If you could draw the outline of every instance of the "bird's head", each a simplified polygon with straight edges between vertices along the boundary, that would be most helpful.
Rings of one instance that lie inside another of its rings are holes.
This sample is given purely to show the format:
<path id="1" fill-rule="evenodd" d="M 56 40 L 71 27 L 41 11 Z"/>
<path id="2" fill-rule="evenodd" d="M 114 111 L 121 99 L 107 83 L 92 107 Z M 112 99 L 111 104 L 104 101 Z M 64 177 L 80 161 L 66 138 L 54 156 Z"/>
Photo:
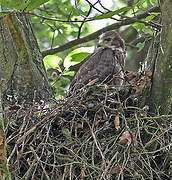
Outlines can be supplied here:
<path id="1" fill-rule="evenodd" d="M 125 45 L 124 41 L 116 31 L 109 31 L 105 33 L 104 33 L 101 35 L 100 36 L 98 42 L 98 47 L 106 47 L 114 49 L 115 48 L 120 48 L 125 49 Z"/>

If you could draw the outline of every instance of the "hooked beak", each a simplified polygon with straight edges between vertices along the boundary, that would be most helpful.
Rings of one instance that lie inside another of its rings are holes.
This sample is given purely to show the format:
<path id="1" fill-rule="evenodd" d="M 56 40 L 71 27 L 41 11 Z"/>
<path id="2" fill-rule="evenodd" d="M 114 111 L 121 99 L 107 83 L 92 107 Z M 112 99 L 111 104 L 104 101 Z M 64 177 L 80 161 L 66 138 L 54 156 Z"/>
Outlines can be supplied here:
<path id="1" fill-rule="evenodd" d="M 107 45 L 106 43 L 102 41 L 98 41 L 98 47 L 108 47 L 108 43 Z"/>
<path id="2" fill-rule="evenodd" d="M 103 46 L 103 44 L 104 46 L 103 41 L 98 41 L 98 45 Z"/>

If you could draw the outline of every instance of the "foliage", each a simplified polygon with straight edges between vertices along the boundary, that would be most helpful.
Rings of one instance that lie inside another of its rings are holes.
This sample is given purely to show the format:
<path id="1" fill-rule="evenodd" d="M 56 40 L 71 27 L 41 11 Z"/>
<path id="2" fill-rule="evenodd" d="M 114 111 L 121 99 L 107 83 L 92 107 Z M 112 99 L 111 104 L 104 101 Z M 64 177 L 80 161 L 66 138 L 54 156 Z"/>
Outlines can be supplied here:
<path id="1" fill-rule="evenodd" d="M 5 115 L 11 117 L 5 129 L 8 144 L 11 149 L 7 150 L 9 154 L 8 161 L 11 165 L 10 169 L 13 177 L 20 179 L 111 179 L 171 179 L 172 175 L 170 168 L 171 164 L 171 115 L 161 116 L 157 113 L 154 117 L 149 111 L 149 106 L 138 107 L 138 102 L 144 91 L 150 87 L 152 72 L 146 71 L 138 73 L 130 72 L 126 72 L 124 87 L 119 93 L 114 87 L 109 87 L 99 84 L 93 84 L 75 92 L 69 92 L 68 97 L 64 98 L 68 86 L 75 72 L 71 69 L 76 64 L 81 62 L 93 52 L 95 43 L 89 42 L 82 45 L 73 46 L 71 49 L 66 48 L 58 54 L 49 55 L 44 58 L 44 64 L 47 71 L 48 77 L 53 88 L 58 101 L 54 100 L 49 106 L 38 105 L 33 100 L 31 109 L 26 109 L 25 104 L 10 106 L 5 109 Z M 39 0 L 37 1 L 27 0 L 6 1 L 0 0 L 1 4 L 6 7 L 21 11 L 22 9 L 31 16 L 32 22 L 41 50 L 52 49 L 56 47 L 60 47 L 64 44 L 74 39 L 80 40 L 82 37 L 97 31 L 100 27 L 101 23 L 108 27 L 107 20 L 110 24 L 117 22 L 122 26 L 124 22 L 135 19 L 134 23 L 130 23 L 130 27 L 135 28 L 138 36 L 144 38 L 147 34 L 151 37 L 160 30 L 159 19 L 159 13 L 150 13 L 140 20 L 137 20 L 137 15 L 156 5 L 158 1 L 154 0 L 112 1 L 113 5 L 107 8 L 101 5 L 98 7 L 90 1 L 80 0 L 73 1 L 69 0 Z M 137 53 L 141 52 L 145 46 L 145 41 L 138 41 L 133 45 L 130 41 L 127 45 L 131 49 L 137 49 Z M 10 11 L 2 11 L 0 15 L 17 12 L 9 10 Z M 118 30 L 121 33 L 126 30 L 125 27 Z M 129 62 L 133 59 L 129 57 Z"/>
<path id="2" fill-rule="evenodd" d="M 41 4 L 45 4 L 43 3 L 50 1 L 48 0 L 36 0 L 38 1 L 32 0 L 0 0 L 0 4 L 5 7 L 7 8 L 19 10 L 24 10 L 29 11 L 34 10 L 34 9 L 39 7 Z"/>
<path id="3" fill-rule="evenodd" d="M 64 67 L 68 68 L 72 65 L 76 65 L 74 64 L 82 62 L 87 56 L 88 56 L 93 52 L 94 48 L 95 47 L 81 47 L 83 48 L 79 48 L 74 50 L 67 55 L 64 61 Z"/>
<path id="4" fill-rule="evenodd" d="M 54 17 L 57 21 L 50 20 L 45 18 L 42 22 L 42 17 L 33 16 L 32 20 L 33 22 L 34 27 L 36 31 L 36 34 L 40 42 L 40 45 L 41 49 L 44 48 L 48 48 L 59 45 L 62 45 L 68 41 L 67 37 L 71 39 L 76 38 L 80 23 L 76 22 L 69 22 L 78 18 L 81 12 L 84 16 L 86 12 L 87 11 L 83 10 L 82 11 L 75 9 L 75 8 L 71 3 L 69 0 L 64 1 L 58 0 L 55 1 L 51 0 L 48 4 L 43 7 L 39 9 L 35 10 L 35 13 L 48 18 Z M 87 33 L 88 33 L 89 29 L 85 26 L 83 30 L 83 35 Z M 67 53 L 65 53 L 66 57 Z"/>
<path id="5" fill-rule="evenodd" d="M 94 18 L 96 20 L 100 19 L 104 19 L 113 17 L 113 16 L 118 14 L 124 12 L 128 11 L 132 9 L 131 7 L 125 7 L 121 8 L 117 10 L 111 12 L 105 13 L 107 14 L 100 15 Z"/>
<path id="6" fill-rule="evenodd" d="M 72 77 L 74 76 L 74 72 L 72 71 L 70 71 L 69 67 L 76 64 L 81 62 L 82 61 L 92 52 L 93 52 L 93 48 L 83 47 L 84 48 L 80 48 L 76 49 L 68 54 L 65 58 L 64 61 L 59 57 L 55 55 L 49 55 L 44 58 L 44 64 L 49 76 L 49 79 L 51 79 L 51 84 L 55 89 L 56 99 L 58 99 L 65 95 L 64 90 L 65 88 L 69 83 L 70 82 L 68 78 L 66 78 L 70 76 Z M 62 64 L 63 62 L 63 69 L 60 68 L 60 64 Z"/>
<path id="7" fill-rule="evenodd" d="M 44 65 L 47 71 L 49 67 L 50 68 L 56 69 L 60 72 L 62 72 L 62 71 L 59 65 L 61 61 L 61 58 L 56 55 L 49 55 L 45 57 L 43 61 L 44 61 Z"/>
<path id="8" fill-rule="evenodd" d="M 142 12 L 142 8 L 146 8 L 151 6 L 156 5 L 156 1 L 150 1 L 145 0 L 139 1 L 135 1 L 132 6 L 128 6 L 124 3 L 118 5 L 119 8 L 108 12 L 104 8 L 101 14 L 93 8 L 91 8 L 90 4 L 85 1 L 77 1 L 74 5 L 70 0 L 62 1 L 59 0 L 55 1 L 51 0 L 45 5 L 41 8 L 35 10 L 34 13 L 41 16 L 33 16 L 32 20 L 36 34 L 38 38 L 41 49 L 50 48 L 58 46 L 61 46 L 66 43 L 70 40 L 93 32 L 93 23 L 91 22 L 96 22 L 100 21 L 106 25 L 105 20 L 118 16 L 118 20 L 123 19 L 123 17 L 118 14 L 126 14 L 129 18 L 133 13 L 136 15 Z M 147 23 L 157 16 L 157 14 L 151 14 L 144 19 L 143 19 L 143 23 L 139 22 L 134 23 L 133 26 L 139 33 L 145 34 L 149 33 L 153 36 L 154 28 L 147 26 L 144 22 Z M 81 46 L 77 46 L 70 49 L 66 49 L 66 51 L 58 53 L 58 55 L 62 60 L 60 63 L 64 65 L 64 69 L 59 71 L 64 71 L 63 73 L 70 70 L 69 64 L 66 66 L 66 59 L 71 56 L 71 51 L 72 53 L 74 49 L 82 47 Z M 144 47 L 144 43 L 140 42 L 141 43 L 136 46 L 139 47 L 139 51 Z M 91 42 L 85 44 L 86 47 L 90 46 L 95 45 Z M 74 53 L 79 57 L 80 61 L 84 58 L 78 56 L 80 54 Z M 82 50 L 81 56 L 86 57 Z M 62 87 L 60 89 L 64 89 L 63 96 L 65 91 L 66 87 Z M 56 82 L 55 77 L 53 85 Z M 66 76 L 66 78 L 71 79 L 71 78 Z M 44 35 L 46 31 L 46 36 Z M 50 19 L 52 18 L 57 20 Z M 114 4 L 116 3 L 112 1 Z"/>
<path id="9" fill-rule="evenodd" d="M 106 8 L 107 4 L 106 2 L 105 5 L 99 4 L 100 7 L 96 9 L 91 2 L 83 0 L 81 1 L 63 0 L 37 0 L 39 1 L 30 0 L 24 1 L 26 0 L 0 0 L 2 6 L 18 10 L 22 10 L 29 11 L 34 10 L 34 14 L 32 16 L 32 21 L 35 31 L 41 50 L 58 46 L 61 46 L 66 43 L 72 39 L 80 38 L 81 34 L 83 36 L 88 34 L 96 30 L 94 25 L 94 21 L 97 24 L 101 24 L 101 21 L 106 27 L 106 19 L 110 22 L 110 18 L 112 21 L 116 20 L 120 21 L 124 20 L 123 15 L 130 17 L 138 14 L 143 11 L 143 9 L 154 6 L 157 4 L 156 0 L 133 0 L 131 4 L 127 4 L 127 1 L 122 3 L 117 1 L 111 0 L 111 7 Z M 64 96 L 66 87 L 61 87 L 63 86 L 59 85 L 60 78 L 63 82 L 63 76 L 68 69 L 68 73 L 73 75 L 73 72 L 69 72 L 70 64 L 66 65 L 66 59 L 71 56 L 71 51 L 72 53 L 74 49 L 82 47 L 80 46 L 75 46 L 71 49 L 66 49 L 66 51 L 58 53 L 58 57 L 61 58 L 60 64 L 64 64 L 64 68 L 61 69 L 59 65 L 51 65 L 51 68 L 59 70 L 60 77 L 55 77 L 51 84 L 52 84 L 56 87 L 57 96 Z M 136 22 L 131 25 L 141 34 L 145 34 L 149 33 L 152 37 L 155 29 L 147 24 L 159 14 L 151 13 L 146 18 L 142 20 L 144 22 Z M 81 51 L 80 56 L 76 52 L 74 56 L 78 55 L 75 57 L 79 59 L 78 62 L 88 55 Z M 140 52 L 144 46 L 144 42 L 139 42 L 137 46 L 138 47 Z M 95 45 L 94 42 L 89 42 L 84 45 L 88 47 Z M 9 12 L 7 11 L 2 11 L 1 16 Z M 67 82 L 70 82 L 70 77 L 66 76 Z M 50 79 L 52 80 L 54 78 L 51 78 L 52 74 L 48 73 Z M 60 92 L 57 89 L 61 89 Z M 61 92 L 63 94 L 58 94 Z M 40 7 L 38 6 L 43 5 Z"/>

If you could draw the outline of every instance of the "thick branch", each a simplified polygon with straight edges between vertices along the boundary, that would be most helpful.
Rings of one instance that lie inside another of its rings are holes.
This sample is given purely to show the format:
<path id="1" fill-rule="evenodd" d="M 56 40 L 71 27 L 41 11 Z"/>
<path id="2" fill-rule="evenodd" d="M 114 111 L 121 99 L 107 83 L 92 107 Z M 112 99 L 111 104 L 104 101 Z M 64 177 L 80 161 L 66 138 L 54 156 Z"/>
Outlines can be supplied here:
<path id="1" fill-rule="evenodd" d="M 139 20 L 143 18 L 145 18 L 150 15 L 151 12 L 160 12 L 160 8 L 158 7 L 154 7 L 150 9 L 143 13 L 138 15 L 131 18 L 128 18 L 119 22 L 113 24 L 99 30 L 85 37 L 71 41 L 67 43 L 62 46 L 47 50 L 43 51 L 42 54 L 44 58 L 46 55 L 50 55 L 55 54 L 59 52 L 63 51 L 77 45 L 88 42 L 89 41 L 96 39 L 97 37 L 103 33 L 108 31 L 111 30 L 117 29 L 121 27 L 122 26 L 131 24 L 138 21 Z"/>
<path id="2" fill-rule="evenodd" d="M 159 54 L 157 61 L 155 65 L 155 72 L 153 76 L 153 83 L 151 97 L 149 100 L 151 111 L 154 112 L 157 110 L 159 110 L 161 114 L 168 114 L 171 109 L 172 91 L 172 67 L 171 69 L 172 63 L 172 30 L 171 32 L 172 26 L 172 20 L 171 22 L 172 16 L 172 5 L 170 1 L 166 0 L 165 1 L 161 0 L 162 21 L 163 25 L 161 36 L 161 41 L 159 45 L 160 49 Z"/>
<path id="3" fill-rule="evenodd" d="M 33 99 L 38 102 L 41 100 L 48 100 L 51 95 L 51 89 L 49 85 L 48 81 L 46 77 L 42 62 L 42 57 L 35 37 L 33 33 L 31 24 L 28 16 L 24 13 L 14 13 L 4 17 L 0 19 L 0 55 L 1 71 L 4 71 L 5 79 L 2 83 L 2 100 L 4 109 L 10 105 L 18 103 L 19 104 L 25 102 L 24 105 L 29 105 L 33 103 Z"/>

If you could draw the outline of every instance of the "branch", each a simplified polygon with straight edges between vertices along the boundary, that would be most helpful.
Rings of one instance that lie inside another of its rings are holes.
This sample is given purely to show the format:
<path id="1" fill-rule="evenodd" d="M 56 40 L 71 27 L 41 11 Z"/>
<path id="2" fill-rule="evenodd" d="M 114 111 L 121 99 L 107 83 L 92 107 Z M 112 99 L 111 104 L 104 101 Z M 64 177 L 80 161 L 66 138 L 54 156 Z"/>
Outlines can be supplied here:
<path id="1" fill-rule="evenodd" d="M 143 18 L 145 18 L 150 15 L 151 12 L 160 12 L 160 8 L 156 6 L 156 7 L 151 8 L 145 12 L 136 16 L 132 17 L 133 18 L 128 18 L 119 22 L 113 24 L 99 30 L 89 35 L 79 39 L 76 39 L 65 44 L 59 47 L 53 48 L 54 49 L 50 49 L 43 51 L 42 52 L 42 56 L 45 57 L 46 55 L 50 55 L 55 54 L 57 53 L 73 47 L 74 46 L 96 39 L 98 36 L 105 32 L 116 29 L 120 28 L 122 26 L 131 24 L 138 21 L 139 20 Z"/>
<path id="2" fill-rule="evenodd" d="M 152 51 L 154 59 L 154 67 L 153 76 L 150 94 L 150 97 L 147 97 L 147 102 L 149 103 L 145 103 L 150 106 L 150 112 L 154 113 L 157 112 L 161 114 L 168 114 L 171 112 L 172 98 L 172 67 L 171 69 L 172 63 L 172 33 L 171 29 L 172 23 L 171 19 L 172 15 L 172 5 L 170 1 L 160 1 L 161 8 L 162 12 L 162 17 L 161 15 L 163 27 L 161 34 L 161 36 L 157 36 L 154 42 Z M 163 122 L 160 120 L 156 122 Z"/>

